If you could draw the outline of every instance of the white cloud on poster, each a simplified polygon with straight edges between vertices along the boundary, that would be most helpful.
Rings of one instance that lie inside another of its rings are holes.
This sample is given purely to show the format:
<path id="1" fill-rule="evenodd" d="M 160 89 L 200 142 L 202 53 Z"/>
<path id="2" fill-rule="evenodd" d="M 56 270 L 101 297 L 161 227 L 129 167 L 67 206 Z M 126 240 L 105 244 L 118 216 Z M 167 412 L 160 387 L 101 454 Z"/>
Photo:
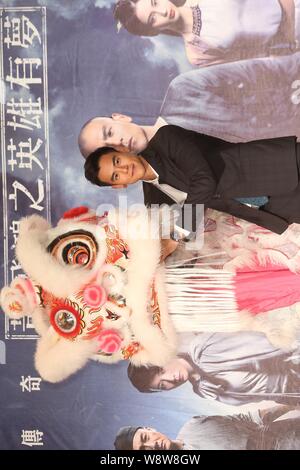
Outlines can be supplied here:
<path id="1" fill-rule="evenodd" d="M 58 16 L 69 20 L 74 19 L 85 12 L 90 6 L 90 2 L 79 0 L 74 0 L 66 2 L 62 2 L 61 0 L 38 0 L 37 3 L 42 6 L 46 6 L 50 10 Z"/>
<path id="2" fill-rule="evenodd" d="M 12 99 L 16 101 L 23 100 L 23 102 L 27 101 L 31 99 L 33 103 L 36 99 L 36 96 L 28 89 L 24 87 L 16 85 L 11 90 L 10 84 L 3 80 L 0 80 L 0 92 L 1 94 L 0 99 L 2 104 L 5 104 Z M 3 103 L 2 101 L 3 98 Z"/>
<path id="3" fill-rule="evenodd" d="M 82 176 L 79 172 L 77 166 L 72 167 L 72 166 L 64 164 L 65 165 L 59 165 L 59 170 L 57 174 L 56 178 L 60 178 L 61 181 L 60 184 L 63 184 L 65 198 L 70 206 L 78 205 L 81 201 L 77 194 L 82 192 L 77 189 L 84 187 L 84 181 Z"/>
<path id="4" fill-rule="evenodd" d="M 167 67 L 171 67 L 175 62 L 178 68 L 179 73 L 183 73 L 192 69 L 192 67 L 189 63 L 186 57 L 184 47 L 181 38 L 169 37 L 165 35 L 160 35 L 160 36 L 148 38 L 146 39 L 151 41 L 153 47 L 146 50 L 146 56 L 149 61 L 158 64 L 163 65 Z"/>
<path id="5" fill-rule="evenodd" d="M 57 100 L 51 108 L 49 109 L 48 114 L 49 129 L 54 129 L 55 121 L 56 120 L 58 116 L 62 115 L 66 104 L 65 103 L 63 100 Z"/>
<path id="6" fill-rule="evenodd" d="M 109 8 L 115 4 L 116 2 L 116 0 L 96 0 L 95 2 L 95 6 L 99 8 Z"/>
<path id="7" fill-rule="evenodd" d="M 100 9 L 105 8 L 107 9 L 111 7 L 115 4 L 115 0 L 95 0 L 91 1 L 81 0 L 74 0 L 66 2 L 62 2 L 61 0 L 38 0 L 37 3 L 42 6 L 46 6 L 50 10 L 58 16 L 70 20 L 77 18 L 82 14 L 86 12 L 90 6 L 94 4 L 94 6 Z"/>

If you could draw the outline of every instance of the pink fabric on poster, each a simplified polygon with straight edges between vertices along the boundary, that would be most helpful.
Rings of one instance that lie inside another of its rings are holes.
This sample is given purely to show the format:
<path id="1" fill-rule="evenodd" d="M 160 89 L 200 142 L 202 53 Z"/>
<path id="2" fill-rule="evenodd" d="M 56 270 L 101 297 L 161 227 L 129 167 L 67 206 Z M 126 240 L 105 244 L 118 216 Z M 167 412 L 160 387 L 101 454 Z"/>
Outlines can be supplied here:
<path id="1" fill-rule="evenodd" d="M 246 310 L 251 313 L 256 314 L 283 307 L 290 306 L 300 301 L 300 274 L 295 274 L 288 270 L 267 270 L 269 271 L 251 272 L 236 272 L 236 298 L 239 310 Z"/>

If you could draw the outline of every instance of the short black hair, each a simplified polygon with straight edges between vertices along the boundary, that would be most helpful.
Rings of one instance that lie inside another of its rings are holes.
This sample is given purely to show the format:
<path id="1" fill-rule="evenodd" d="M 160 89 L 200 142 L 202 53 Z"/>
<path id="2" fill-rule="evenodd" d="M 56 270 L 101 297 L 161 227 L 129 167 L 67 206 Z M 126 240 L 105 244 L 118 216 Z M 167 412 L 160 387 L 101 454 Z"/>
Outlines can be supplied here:
<path id="1" fill-rule="evenodd" d="M 115 149 L 111 147 L 100 147 L 90 154 L 86 159 L 84 166 L 85 176 L 87 180 L 96 185 L 101 187 L 108 186 L 112 186 L 99 180 L 98 176 L 99 168 L 99 164 L 102 156 L 111 152 L 115 152 Z"/>
<path id="2" fill-rule="evenodd" d="M 151 388 L 151 383 L 154 377 L 163 372 L 164 370 L 163 368 L 156 366 L 151 366 L 149 367 L 145 366 L 141 366 L 137 367 L 130 363 L 127 370 L 127 374 L 129 379 L 132 384 L 137 390 L 141 392 L 146 393 L 158 392 L 159 390 Z"/>

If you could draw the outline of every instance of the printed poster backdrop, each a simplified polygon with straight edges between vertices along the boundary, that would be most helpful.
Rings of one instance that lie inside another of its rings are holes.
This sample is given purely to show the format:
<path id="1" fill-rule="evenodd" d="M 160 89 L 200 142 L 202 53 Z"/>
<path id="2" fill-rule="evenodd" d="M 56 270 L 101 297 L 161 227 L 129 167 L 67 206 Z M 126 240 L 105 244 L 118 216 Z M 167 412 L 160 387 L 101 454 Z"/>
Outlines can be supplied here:
<path id="1" fill-rule="evenodd" d="M 239 0 L 213 0 L 186 3 L 186 7 L 193 4 L 202 31 L 202 40 L 197 40 L 197 31 L 188 37 L 165 35 L 142 37 L 118 28 L 113 18 L 114 0 L 32 1 L 5 1 L 1 0 L 1 48 L 0 83 L 1 87 L 2 231 L 1 286 L 8 284 L 21 272 L 14 250 L 20 216 L 37 213 L 55 224 L 66 209 L 80 205 L 87 205 L 95 209 L 101 204 L 118 205 L 118 195 L 127 195 L 129 205 L 143 200 L 141 185 L 118 191 L 97 188 L 88 183 L 83 176 L 83 159 L 76 144 L 81 125 L 93 116 L 109 116 L 114 112 L 129 114 L 137 124 L 153 125 L 159 116 L 170 123 L 235 142 L 278 136 L 299 135 L 300 123 L 300 56 L 297 26 L 298 0 L 294 1 L 296 16 L 293 46 L 288 41 L 281 1 L 270 1 L 262 8 L 261 2 Z M 243 396 L 221 401 L 215 398 L 221 394 L 208 388 L 200 397 L 188 382 L 172 390 L 155 393 L 141 393 L 134 388 L 127 378 L 127 362 L 105 365 L 90 361 L 87 366 L 64 382 L 53 384 L 42 381 L 33 365 L 36 334 L 29 319 L 9 320 L 1 315 L 0 372 L 1 390 L 0 449 L 112 449 L 115 435 L 122 425 L 146 425 L 157 429 L 174 439 L 182 426 L 194 416 L 227 415 L 251 412 L 272 407 L 275 401 L 295 405 L 299 402 L 299 378 L 287 390 L 293 394 L 293 400 L 285 400 L 275 394 L 260 394 L 258 383 L 251 389 L 244 388 Z M 275 373 L 270 360 L 268 380 L 288 380 L 284 360 Z M 237 333 L 228 341 L 226 351 L 239 351 L 241 336 Z M 251 336 L 250 357 L 260 347 L 263 335 Z M 204 338 L 200 339 L 211 348 L 208 353 L 214 356 L 214 344 L 224 340 Z M 244 26 L 235 22 L 237 12 L 244 13 Z M 226 349 L 216 347 L 215 351 L 222 355 Z M 224 37 L 216 33 L 225 30 Z"/>

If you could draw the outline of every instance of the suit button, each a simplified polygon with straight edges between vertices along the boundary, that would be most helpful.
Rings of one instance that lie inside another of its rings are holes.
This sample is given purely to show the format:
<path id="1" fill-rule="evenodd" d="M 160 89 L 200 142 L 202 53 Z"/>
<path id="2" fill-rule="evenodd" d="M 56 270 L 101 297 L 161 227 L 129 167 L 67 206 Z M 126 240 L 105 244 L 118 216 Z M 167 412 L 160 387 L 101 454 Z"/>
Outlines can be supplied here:
<path id="1" fill-rule="evenodd" d="M 218 199 L 222 196 L 220 194 L 216 194 L 212 197 L 215 199 Z"/>

